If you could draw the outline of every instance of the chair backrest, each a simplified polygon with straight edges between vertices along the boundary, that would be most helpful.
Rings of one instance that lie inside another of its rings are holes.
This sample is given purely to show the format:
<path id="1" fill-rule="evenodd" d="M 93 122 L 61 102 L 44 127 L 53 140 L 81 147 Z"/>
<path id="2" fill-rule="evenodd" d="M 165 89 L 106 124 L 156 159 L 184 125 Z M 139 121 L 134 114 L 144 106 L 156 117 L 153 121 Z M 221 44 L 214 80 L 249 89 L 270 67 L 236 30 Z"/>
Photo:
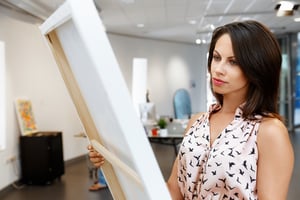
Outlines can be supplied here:
<path id="1" fill-rule="evenodd" d="M 185 89 L 179 89 L 177 90 L 176 90 L 173 98 L 173 102 L 175 118 L 178 119 L 185 119 L 190 118 L 191 114 L 191 103 L 190 96 L 187 90 Z"/>

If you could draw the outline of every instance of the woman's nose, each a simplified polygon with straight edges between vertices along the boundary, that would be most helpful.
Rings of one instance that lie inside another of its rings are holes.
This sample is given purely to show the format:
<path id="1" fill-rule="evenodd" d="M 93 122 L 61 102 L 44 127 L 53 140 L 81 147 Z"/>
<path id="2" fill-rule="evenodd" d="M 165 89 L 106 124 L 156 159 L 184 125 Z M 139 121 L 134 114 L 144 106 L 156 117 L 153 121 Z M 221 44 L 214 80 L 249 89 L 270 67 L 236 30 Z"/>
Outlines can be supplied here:
<path id="1" fill-rule="evenodd" d="M 225 63 L 223 62 L 217 62 L 219 63 L 215 63 L 214 69 L 215 73 L 222 74 L 224 74 L 225 70 Z"/>

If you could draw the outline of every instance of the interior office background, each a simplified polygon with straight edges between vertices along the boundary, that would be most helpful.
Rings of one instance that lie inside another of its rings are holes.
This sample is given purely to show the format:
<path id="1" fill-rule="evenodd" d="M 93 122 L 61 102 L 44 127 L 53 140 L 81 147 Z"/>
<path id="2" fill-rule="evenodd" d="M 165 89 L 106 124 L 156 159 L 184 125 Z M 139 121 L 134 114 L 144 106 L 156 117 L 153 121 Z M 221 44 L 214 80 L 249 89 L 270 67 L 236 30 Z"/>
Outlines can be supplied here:
<path id="1" fill-rule="evenodd" d="M 83 128 L 50 50 L 40 32 L 38 25 L 29 24 L 8 17 L 0 13 L 0 39 L 3 50 L 0 60 L 4 65 L 4 73 L 0 80 L 5 92 L 0 97 L 3 101 L 1 111 L 0 142 L 0 191 L 20 179 L 19 148 L 19 140 L 20 134 L 14 104 L 15 98 L 25 96 L 32 101 L 35 118 L 40 131 L 63 131 L 63 139 L 64 160 L 68 161 L 81 156 L 85 156 L 87 152 L 86 148 L 88 140 L 76 137 L 75 135 L 84 132 Z M 173 116 L 173 107 L 172 100 L 175 90 L 181 88 L 187 89 L 191 95 L 192 109 L 193 113 L 206 110 L 207 75 L 206 68 L 207 44 L 198 45 L 130 37 L 108 33 L 109 38 L 118 61 L 129 90 L 131 89 L 132 59 L 135 57 L 148 59 L 148 81 L 147 86 L 150 93 L 150 100 L 155 103 L 158 114 Z M 291 93 L 300 96 L 299 78 L 300 67 L 296 58 L 299 57 L 299 35 L 295 35 L 285 36 L 280 39 L 282 47 L 285 47 L 285 54 L 290 56 L 285 56 L 286 65 L 285 74 L 282 79 L 281 112 L 290 119 L 295 126 L 296 109 L 300 107 L 295 101 L 291 101 Z M 7 161 L 14 156 L 16 160 L 11 162 Z M 288 86 L 290 91 L 286 91 Z"/>
<path id="2" fill-rule="evenodd" d="M 0 190 L 5 188 L 14 182 L 20 179 L 19 150 L 19 141 L 20 133 L 14 105 L 14 100 L 18 97 L 27 97 L 31 100 L 36 123 L 40 131 L 63 131 L 63 144 L 64 160 L 67 161 L 87 154 L 88 140 L 73 136 L 84 131 L 80 121 L 54 59 L 39 29 L 38 25 L 28 24 L 5 16 L 0 13 L 0 40 L 4 45 L 4 57 L 0 58 L 5 60 L 5 75 L 0 84 L 5 84 L 5 92 L 0 97 L 5 99 L 4 108 L 0 108 L 0 112 L 4 112 L 4 123 L 1 127 L 0 174 Z M 111 43 L 129 90 L 131 89 L 132 63 L 134 57 L 144 58 L 148 59 L 148 81 L 147 86 L 150 93 L 150 100 L 156 104 L 157 114 L 173 116 L 173 107 L 172 100 L 174 91 L 179 88 L 187 88 L 191 96 L 193 112 L 206 110 L 206 61 L 207 45 L 201 46 L 197 45 L 129 37 L 120 35 L 108 34 Z M 11 157 L 16 157 L 17 161 L 7 162 Z"/>

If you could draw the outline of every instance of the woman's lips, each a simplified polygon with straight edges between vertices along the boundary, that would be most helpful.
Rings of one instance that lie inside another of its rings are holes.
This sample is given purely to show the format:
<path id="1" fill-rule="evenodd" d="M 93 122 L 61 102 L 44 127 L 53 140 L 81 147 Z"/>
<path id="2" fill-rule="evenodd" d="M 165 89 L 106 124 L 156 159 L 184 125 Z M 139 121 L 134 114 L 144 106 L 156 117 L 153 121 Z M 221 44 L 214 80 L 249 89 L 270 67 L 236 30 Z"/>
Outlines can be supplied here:
<path id="1" fill-rule="evenodd" d="M 225 81 L 221 80 L 222 79 L 213 78 L 212 81 L 213 84 L 217 86 L 221 86 L 221 85 L 225 84 Z"/>

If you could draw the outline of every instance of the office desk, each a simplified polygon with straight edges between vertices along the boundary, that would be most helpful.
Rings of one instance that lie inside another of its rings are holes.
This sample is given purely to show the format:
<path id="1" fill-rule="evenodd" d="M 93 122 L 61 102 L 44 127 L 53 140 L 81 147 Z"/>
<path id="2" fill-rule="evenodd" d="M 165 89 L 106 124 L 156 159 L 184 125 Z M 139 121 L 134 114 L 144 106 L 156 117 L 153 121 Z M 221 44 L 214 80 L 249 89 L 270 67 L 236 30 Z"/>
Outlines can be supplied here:
<path id="1" fill-rule="evenodd" d="M 183 138 L 183 134 L 169 134 L 166 136 L 153 136 L 149 135 L 148 137 L 150 142 L 153 143 L 161 144 L 166 145 L 170 145 L 174 147 L 174 151 L 176 156 L 177 156 L 178 152 L 177 146 L 181 143 Z"/>
<path id="2" fill-rule="evenodd" d="M 156 143 L 166 145 L 170 145 L 174 147 L 174 151 L 177 157 L 178 150 L 178 146 L 182 141 L 183 137 L 187 122 L 187 120 L 183 121 L 175 120 L 177 121 L 171 122 L 173 123 L 168 123 L 167 128 L 168 134 L 165 136 L 160 136 L 159 134 L 156 136 L 152 136 L 152 133 L 148 134 L 149 141 L 152 143 Z M 148 130 L 152 129 L 148 127 Z"/>

